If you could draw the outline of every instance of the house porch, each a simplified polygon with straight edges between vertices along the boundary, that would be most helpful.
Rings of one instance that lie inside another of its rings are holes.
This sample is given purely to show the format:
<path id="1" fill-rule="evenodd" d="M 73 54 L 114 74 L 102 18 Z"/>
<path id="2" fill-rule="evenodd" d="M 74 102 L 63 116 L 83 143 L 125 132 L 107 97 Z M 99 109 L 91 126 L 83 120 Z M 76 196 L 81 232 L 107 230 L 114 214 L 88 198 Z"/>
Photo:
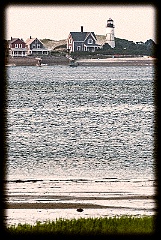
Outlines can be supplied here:
<path id="1" fill-rule="evenodd" d="M 22 57 L 27 56 L 27 52 L 26 49 L 21 48 L 23 49 L 12 48 L 11 50 L 10 48 L 9 55 L 15 57 L 20 57 L 18 56 Z"/>

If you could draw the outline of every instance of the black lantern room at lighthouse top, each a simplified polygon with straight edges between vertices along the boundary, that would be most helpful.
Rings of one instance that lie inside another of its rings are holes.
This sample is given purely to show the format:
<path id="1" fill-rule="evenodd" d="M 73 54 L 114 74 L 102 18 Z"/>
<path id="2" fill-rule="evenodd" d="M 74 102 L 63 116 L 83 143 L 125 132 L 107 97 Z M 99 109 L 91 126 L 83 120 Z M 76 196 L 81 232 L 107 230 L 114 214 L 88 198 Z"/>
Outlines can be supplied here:
<path id="1" fill-rule="evenodd" d="M 113 20 L 110 18 L 107 20 L 107 27 L 115 28 L 114 27 Z"/>

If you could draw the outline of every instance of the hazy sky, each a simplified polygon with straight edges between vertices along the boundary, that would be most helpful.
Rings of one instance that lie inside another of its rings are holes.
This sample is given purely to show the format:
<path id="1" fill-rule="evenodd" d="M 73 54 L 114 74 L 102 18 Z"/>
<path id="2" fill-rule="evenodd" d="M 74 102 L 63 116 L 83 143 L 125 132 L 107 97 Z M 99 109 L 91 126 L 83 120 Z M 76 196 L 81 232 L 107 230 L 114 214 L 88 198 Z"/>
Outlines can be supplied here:
<path id="1" fill-rule="evenodd" d="M 92 31 L 99 35 L 105 35 L 106 31 L 106 23 L 109 18 L 112 18 L 114 20 L 115 30 L 115 35 L 116 37 L 134 41 L 142 41 L 144 42 L 149 39 L 153 39 L 155 42 L 155 31 L 156 33 L 155 24 L 155 13 L 156 15 L 155 8 L 151 5 L 132 5 L 128 6 L 124 5 L 110 5 L 89 5 L 83 6 L 75 5 L 31 5 L 21 5 L 17 6 L 15 5 L 11 5 L 6 8 L 6 27 L 5 25 L 6 33 L 6 39 L 10 39 L 10 37 L 17 37 L 22 38 L 25 40 L 30 36 L 39 38 L 40 39 L 48 38 L 50 39 L 57 40 L 66 39 L 70 31 L 80 31 L 81 26 L 83 26 L 85 31 Z"/>

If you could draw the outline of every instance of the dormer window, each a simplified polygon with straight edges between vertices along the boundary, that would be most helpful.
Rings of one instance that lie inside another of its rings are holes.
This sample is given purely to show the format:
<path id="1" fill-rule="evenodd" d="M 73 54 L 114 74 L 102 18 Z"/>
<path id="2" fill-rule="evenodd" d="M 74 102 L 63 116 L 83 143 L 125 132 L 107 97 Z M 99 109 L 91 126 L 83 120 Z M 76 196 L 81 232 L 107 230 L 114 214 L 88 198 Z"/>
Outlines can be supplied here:
<path id="1" fill-rule="evenodd" d="M 88 44 L 93 44 L 93 39 L 89 38 L 88 40 Z"/>

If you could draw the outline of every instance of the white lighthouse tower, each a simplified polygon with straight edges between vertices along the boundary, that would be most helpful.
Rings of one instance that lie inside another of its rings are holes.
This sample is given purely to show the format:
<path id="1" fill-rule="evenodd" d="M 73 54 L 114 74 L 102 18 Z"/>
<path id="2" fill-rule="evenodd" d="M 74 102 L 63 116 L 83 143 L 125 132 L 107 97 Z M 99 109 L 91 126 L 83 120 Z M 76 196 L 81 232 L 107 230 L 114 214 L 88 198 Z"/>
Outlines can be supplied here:
<path id="1" fill-rule="evenodd" d="M 115 43 L 114 32 L 114 26 L 113 21 L 110 17 L 107 21 L 106 32 L 106 43 L 108 43 L 113 49 L 115 47 Z"/>

